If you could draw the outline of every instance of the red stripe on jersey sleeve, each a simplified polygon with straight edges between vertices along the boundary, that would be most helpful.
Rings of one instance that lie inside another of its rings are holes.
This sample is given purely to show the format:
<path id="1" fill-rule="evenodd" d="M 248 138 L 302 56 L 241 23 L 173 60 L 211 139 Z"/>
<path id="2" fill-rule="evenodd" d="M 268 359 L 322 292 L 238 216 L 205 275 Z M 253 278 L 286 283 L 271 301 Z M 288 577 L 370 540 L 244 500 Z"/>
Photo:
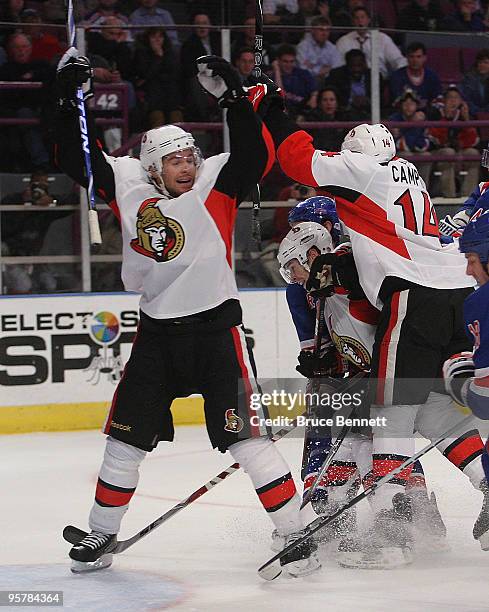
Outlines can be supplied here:
<path id="1" fill-rule="evenodd" d="M 348 306 L 350 315 L 355 319 L 364 323 L 365 323 L 377 326 L 380 314 L 380 311 L 370 304 L 370 303 L 366 298 L 361 300 L 350 300 Z"/>
<path id="2" fill-rule="evenodd" d="M 218 229 L 226 248 L 226 258 L 230 267 L 232 267 L 232 257 L 231 255 L 233 231 L 237 212 L 236 203 L 236 199 L 229 196 L 214 189 L 212 189 L 205 202 L 206 208 L 213 219 Z"/>
<path id="3" fill-rule="evenodd" d="M 274 142 L 272 136 L 269 131 L 265 124 L 262 124 L 262 134 L 263 140 L 267 150 L 268 157 L 266 165 L 262 175 L 262 179 L 267 175 L 273 166 L 275 159 L 275 147 Z"/>
<path id="4" fill-rule="evenodd" d="M 317 187 L 318 185 L 312 173 L 312 160 L 315 150 L 312 144 L 312 137 L 304 131 L 297 131 L 288 136 L 280 145 L 277 151 L 277 157 L 284 173 L 294 180 L 306 185 Z"/>
<path id="5" fill-rule="evenodd" d="M 347 227 L 371 239 L 401 256 L 407 259 L 412 259 L 403 240 L 397 236 L 395 224 L 387 219 L 386 211 L 379 206 L 365 195 L 361 194 L 354 202 L 352 202 L 338 195 L 335 196 L 338 215 Z"/>

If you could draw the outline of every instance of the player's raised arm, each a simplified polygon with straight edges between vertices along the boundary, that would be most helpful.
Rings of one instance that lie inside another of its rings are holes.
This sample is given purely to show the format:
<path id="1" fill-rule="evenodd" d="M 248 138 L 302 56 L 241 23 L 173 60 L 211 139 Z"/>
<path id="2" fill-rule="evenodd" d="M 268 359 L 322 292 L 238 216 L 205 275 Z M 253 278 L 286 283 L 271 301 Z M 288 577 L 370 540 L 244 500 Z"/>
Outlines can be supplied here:
<path id="1" fill-rule="evenodd" d="M 225 59 L 214 56 L 203 56 L 197 60 L 199 82 L 206 91 L 218 99 L 220 107 L 227 108 L 227 121 L 230 139 L 230 157 L 218 176 L 214 189 L 236 200 L 236 206 L 240 203 L 271 168 L 275 158 L 275 151 L 272 138 L 262 121 L 253 111 L 253 107 L 247 99 L 247 93 L 241 84 L 237 71 Z"/>
<path id="2" fill-rule="evenodd" d="M 79 123 L 79 117 L 76 107 L 76 88 L 83 86 L 86 100 L 93 95 L 90 86 L 92 71 L 88 58 L 79 55 L 77 50 L 72 48 L 67 51 L 58 64 L 56 85 L 58 98 L 54 124 L 55 154 L 56 163 L 61 169 L 81 186 L 87 187 L 88 183 L 82 151 L 82 138 L 84 138 L 83 146 L 89 148 L 95 189 L 97 194 L 110 204 L 115 199 L 115 185 L 113 171 L 96 139 L 94 126 L 87 108 L 87 124 L 81 127 Z"/>

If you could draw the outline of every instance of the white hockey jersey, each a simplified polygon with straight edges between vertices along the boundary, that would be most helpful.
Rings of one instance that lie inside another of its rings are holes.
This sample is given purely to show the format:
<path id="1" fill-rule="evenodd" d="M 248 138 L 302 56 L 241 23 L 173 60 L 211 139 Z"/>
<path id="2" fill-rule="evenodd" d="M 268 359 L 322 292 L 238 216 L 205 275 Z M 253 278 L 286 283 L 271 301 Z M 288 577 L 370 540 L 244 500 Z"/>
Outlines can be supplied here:
<path id="1" fill-rule="evenodd" d="M 439 239 L 438 224 L 435 212 L 424 182 L 413 164 L 403 159 L 395 158 L 389 162 L 380 163 L 370 156 L 349 151 L 335 152 L 326 152 L 314 149 L 311 138 L 305 131 L 296 131 L 283 140 L 277 151 L 280 164 L 287 175 L 298 182 L 316 187 L 321 186 L 335 197 L 338 216 L 346 228 L 350 238 L 361 285 L 370 302 L 380 308 L 379 292 L 385 278 L 390 276 L 404 279 L 423 286 L 444 289 L 474 286 L 474 281 L 465 274 L 465 260 L 455 244 L 442 246 Z"/>
<path id="2" fill-rule="evenodd" d="M 325 321 L 331 338 L 340 354 L 361 370 L 370 370 L 372 353 L 379 313 L 366 299 L 352 301 L 348 299 L 347 292 L 337 287 L 334 294 L 326 299 L 324 311 Z"/>
<path id="3" fill-rule="evenodd" d="M 105 156 L 114 173 L 117 206 L 120 214 L 123 240 L 123 256 L 122 277 L 125 289 L 142 293 L 140 305 L 142 311 L 153 318 L 164 319 L 192 315 L 215 307 L 230 299 L 238 299 L 238 292 L 231 264 L 232 235 L 236 213 L 236 202 L 228 196 L 212 190 L 221 169 L 229 158 L 229 153 L 224 153 L 207 159 L 203 162 L 192 190 L 176 198 L 166 199 L 148 181 L 139 161 L 133 158 Z"/>

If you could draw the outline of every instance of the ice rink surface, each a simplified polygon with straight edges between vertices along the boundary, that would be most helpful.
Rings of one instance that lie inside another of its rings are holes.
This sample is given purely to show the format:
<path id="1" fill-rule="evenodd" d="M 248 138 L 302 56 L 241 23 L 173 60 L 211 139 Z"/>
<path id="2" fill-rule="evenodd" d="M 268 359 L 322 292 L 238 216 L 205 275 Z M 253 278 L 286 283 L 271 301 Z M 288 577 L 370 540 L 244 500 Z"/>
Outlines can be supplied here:
<path id="1" fill-rule="evenodd" d="M 468 480 L 433 450 L 423 461 L 429 485 L 437 494 L 439 506 L 448 529 L 449 551 L 420 554 L 411 566 L 391 571 L 366 571 L 341 569 L 326 551 L 322 551 L 323 570 L 302 579 L 281 579 L 268 584 L 260 579 L 255 570 L 273 554 L 269 549 L 271 525 L 244 473 L 238 471 L 122 555 L 115 557 L 113 567 L 90 575 L 71 575 L 67 555 L 69 546 L 60 536 L 66 523 L 85 528 L 105 440 L 101 432 L 86 432 L 26 434 L 0 437 L 1 511 L 0 590 L 63 590 L 65 609 L 87 612 L 165 610 L 219 612 L 317 611 L 351 612 L 471 612 L 489 610 L 489 552 L 483 553 L 471 535 L 473 523 L 480 509 L 482 495 L 473 490 Z M 175 444 L 162 444 L 143 462 L 139 487 L 123 523 L 122 540 L 134 534 L 234 461 L 231 457 L 211 450 L 204 427 L 179 427 Z M 284 439 L 277 444 L 293 467 L 299 464 L 302 444 L 298 439 Z M 361 501 L 361 511 L 366 515 L 369 503 Z M 3 609 L 38 610 L 42 608 L 24 607 Z"/>

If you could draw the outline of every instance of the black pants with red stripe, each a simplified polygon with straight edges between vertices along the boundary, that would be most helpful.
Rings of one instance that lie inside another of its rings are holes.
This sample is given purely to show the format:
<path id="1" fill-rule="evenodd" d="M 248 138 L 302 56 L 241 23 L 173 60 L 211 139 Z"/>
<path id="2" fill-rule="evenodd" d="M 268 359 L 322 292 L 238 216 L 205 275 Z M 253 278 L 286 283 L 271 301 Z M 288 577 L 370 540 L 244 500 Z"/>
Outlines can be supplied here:
<path id="1" fill-rule="evenodd" d="M 371 380 L 373 385 L 372 402 L 379 405 L 412 405 L 425 403 L 430 391 L 444 392 L 441 379 L 441 368 L 445 360 L 455 353 L 472 349 L 471 343 L 465 333 L 463 318 L 463 301 L 473 290 L 469 288 L 451 289 L 435 289 L 390 279 L 392 288 L 396 283 L 401 289 L 380 295 L 384 304 L 377 328 L 372 358 Z"/>
<path id="2" fill-rule="evenodd" d="M 141 312 L 141 319 L 130 357 L 114 396 L 104 432 L 119 440 L 146 451 L 152 451 L 160 441 L 172 441 L 174 437 L 174 427 L 170 407 L 174 399 L 199 392 L 203 397 L 207 431 L 213 447 L 225 452 L 230 445 L 263 432 L 254 430 L 250 424 L 247 399 L 250 393 L 257 390 L 252 356 L 248 353 L 244 334 L 241 325 L 221 329 L 219 322 L 184 322 L 181 326 L 153 319 Z"/>

